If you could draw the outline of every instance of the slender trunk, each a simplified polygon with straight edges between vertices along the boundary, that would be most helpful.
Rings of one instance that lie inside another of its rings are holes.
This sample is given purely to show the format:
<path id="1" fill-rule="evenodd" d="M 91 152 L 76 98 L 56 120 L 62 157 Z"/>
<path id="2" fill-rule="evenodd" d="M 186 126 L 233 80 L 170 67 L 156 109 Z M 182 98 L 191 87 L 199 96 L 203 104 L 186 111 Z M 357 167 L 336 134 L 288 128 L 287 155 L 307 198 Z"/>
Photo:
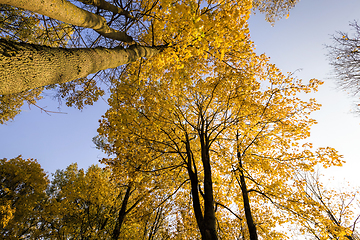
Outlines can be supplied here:
<path id="1" fill-rule="evenodd" d="M 132 62 L 141 57 L 150 57 L 160 52 L 162 48 L 156 47 L 145 47 L 137 45 L 133 45 L 126 49 L 118 47 L 110 49 L 102 48 L 83 48 L 75 49 L 55 48 L 25 43 L 21 43 L 0 39 L 0 95 L 17 93 L 52 84 L 68 82 L 108 68 L 115 68 L 121 65 Z"/>
<path id="2" fill-rule="evenodd" d="M 106 21 L 104 17 L 95 14 L 79 8 L 73 4 L 65 0 L 0 0 L 0 4 L 6 4 L 17 7 L 47 16 L 51 18 L 59 20 L 66 23 L 86 28 L 90 28 L 96 31 L 105 37 L 125 42 L 131 42 L 133 41 L 132 37 L 128 36 L 125 32 L 121 32 L 113 29 L 108 26 Z"/>
<path id="3" fill-rule="evenodd" d="M 252 215 L 251 210 L 250 201 L 246 184 L 242 162 L 242 157 L 239 149 L 239 145 L 238 145 L 237 146 L 237 157 L 239 165 L 240 178 L 240 182 L 239 184 L 242 192 L 244 208 L 246 220 L 248 227 L 250 238 L 250 240 L 258 240 L 258 237 L 256 228 Z M 236 138 L 237 144 L 240 144 L 239 143 L 239 132 L 236 133 Z"/>
<path id="4" fill-rule="evenodd" d="M 202 228 L 204 219 L 202 211 L 199 197 L 198 184 L 198 178 L 196 168 L 192 169 L 192 165 L 193 161 L 192 154 L 191 152 L 189 139 L 187 135 L 186 136 L 186 142 L 187 164 L 187 169 L 190 180 L 193 208 L 195 216 L 196 221 L 202 236 L 203 236 L 203 232 Z"/>
<path id="5" fill-rule="evenodd" d="M 256 227 L 254 223 L 252 215 L 250 206 L 250 202 L 248 194 L 244 176 L 242 170 L 240 170 L 240 180 L 242 193 L 244 206 L 245 214 L 248 227 L 250 236 L 250 240 L 258 240 L 257 232 Z"/>
<path id="6" fill-rule="evenodd" d="M 252 216 L 249 197 L 244 175 L 240 153 L 238 151 L 237 156 L 240 167 L 239 171 L 240 173 L 240 185 L 242 193 L 243 199 L 244 208 L 246 220 L 248 227 L 250 238 L 250 240 L 258 240 L 258 237 L 256 227 Z"/>
<path id="7" fill-rule="evenodd" d="M 119 238 L 121 227 L 126 215 L 126 210 L 128 202 L 131 192 L 131 183 L 127 188 L 122 204 L 121 208 L 119 212 L 116 224 L 112 234 L 112 239 L 116 240 Z"/>
<path id="8" fill-rule="evenodd" d="M 156 233 L 158 232 L 159 228 L 160 227 L 163 220 L 162 218 L 163 216 L 163 212 L 162 214 L 163 209 L 161 207 L 157 209 L 155 218 L 150 231 L 149 235 L 148 240 L 153 240 Z"/>

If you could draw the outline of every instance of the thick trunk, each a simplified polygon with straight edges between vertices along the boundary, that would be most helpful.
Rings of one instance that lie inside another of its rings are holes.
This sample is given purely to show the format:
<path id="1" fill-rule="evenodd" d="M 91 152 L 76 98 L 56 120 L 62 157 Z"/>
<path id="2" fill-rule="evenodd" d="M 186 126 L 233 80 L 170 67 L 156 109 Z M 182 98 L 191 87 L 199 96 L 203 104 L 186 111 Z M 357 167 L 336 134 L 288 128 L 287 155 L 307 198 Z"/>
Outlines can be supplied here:
<path id="1" fill-rule="evenodd" d="M 17 93 L 44 86 L 52 84 L 62 83 L 74 80 L 105 69 L 118 67 L 118 66 L 132 62 L 141 57 L 150 57 L 158 53 L 160 48 L 145 47 L 134 45 L 126 49 L 118 47 L 110 49 L 102 48 L 82 48 L 76 49 L 54 48 L 43 46 L 24 43 L 19 43 L 2 39 L 0 39 L 0 95 Z"/>
<path id="2" fill-rule="evenodd" d="M 132 37 L 128 36 L 125 32 L 121 32 L 113 29 L 108 26 L 106 21 L 103 17 L 79 8 L 73 4 L 65 0 L 0 0 L 0 4 L 6 4 L 17 7 L 47 16 L 51 18 L 59 20 L 66 23 L 86 28 L 90 28 L 96 31 L 105 37 L 125 42 L 131 42 L 133 41 Z"/>
<path id="3" fill-rule="evenodd" d="M 203 240 L 217 240 L 216 222 L 215 213 L 214 200 L 213 193 L 212 180 L 210 160 L 209 147 L 209 142 L 205 133 L 200 133 L 201 151 L 201 157 L 204 170 L 204 223 L 203 223 L 205 230 L 205 238 L 203 235 Z"/>
<path id="4" fill-rule="evenodd" d="M 204 170 L 204 194 L 201 190 L 199 184 L 196 166 L 193 159 L 192 154 L 190 147 L 190 142 L 188 137 L 186 134 L 186 140 L 187 164 L 187 168 L 191 184 L 191 188 L 193 207 L 198 227 L 200 231 L 202 240 L 216 240 L 218 239 L 217 235 L 214 202 L 212 184 L 211 171 L 209 150 L 209 146 L 206 138 L 201 132 L 200 136 L 201 146 L 201 157 Z M 201 205 L 199 197 L 199 190 L 204 200 L 204 213 L 202 213 Z"/>

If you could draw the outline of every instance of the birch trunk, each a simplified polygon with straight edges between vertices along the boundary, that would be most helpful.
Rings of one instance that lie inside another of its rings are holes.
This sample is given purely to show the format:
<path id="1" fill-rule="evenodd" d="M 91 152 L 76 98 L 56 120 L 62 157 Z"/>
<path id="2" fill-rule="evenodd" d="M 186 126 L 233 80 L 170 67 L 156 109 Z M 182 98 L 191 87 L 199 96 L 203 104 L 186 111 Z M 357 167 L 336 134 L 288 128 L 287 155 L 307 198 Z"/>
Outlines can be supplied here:
<path id="1" fill-rule="evenodd" d="M 121 32 L 113 29 L 108 26 L 106 21 L 104 17 L 95 14 L 79 8 L 73 4 L 65 0 L 0 0 L 0 4 L 7 4 L 12 6 L 17 7 L 47 16 L 51 18 L 59 20 L 66 23 L 86 28 L 90 28 L 96 31 L 105 37 L 125 42 L 131 42 L 133 41 L 132 37 L 128 36 L 125 32 Z"/>
<path id="2" fill-rule="evenodd" d="M 52 84 L 62 83 L 74 80 L 105 69 L 118 67 L 118 66 L 132 62 L 141 57 L 150 57 L 160 52 L 160 47 L 155 48 L 133 45 L 126 49 L 118 47 L 110 49 L 102 48 L 80 48 L 76 49 L 54 48 L 38 45 L 9 41 L 4 39 L 0 39 L 0 95 L 17 93 L 44 86 Z"/>

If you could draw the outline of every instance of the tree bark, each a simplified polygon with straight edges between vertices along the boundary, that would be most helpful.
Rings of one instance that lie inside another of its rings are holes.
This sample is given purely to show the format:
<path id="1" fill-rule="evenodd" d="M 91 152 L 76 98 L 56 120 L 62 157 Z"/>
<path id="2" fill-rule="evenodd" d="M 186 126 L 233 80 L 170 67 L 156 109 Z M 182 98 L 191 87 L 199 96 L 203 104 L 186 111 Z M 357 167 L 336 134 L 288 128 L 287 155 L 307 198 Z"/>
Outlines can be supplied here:
<path id="1" fill-rule="evenodd" d="M 190 147 L 190 143 L 187 133 L 186 135 L 186 140 L 185 144 L 186 144 L 187 165 L 187 169 L 190 180 L 191 185 L 192 203 L 196 221 L 201 234 L 203 237 L 203 230 L 202 228 L 204 219 L 203 214 L 201 209 L 201 205 L 199 197 L 199 193 L 198 186 L 199 186 L 198 181 L 197 171 L 195 165 L 193 171 L 192 167 L 193 159 Z"/>
<path id="2" fill-rule="evenodd" d="M 108 68 L 115 68 L 121 65 L 132 62 L 141 57 L 150 57 L 159 53 L 163 47 L 145 47 L 137 45 L 133 45 L 126 49 L 119 47 L 108 49 L 100 47 L 96 48 L 82 48 L 76 49 L 54 48 L 38 45 L 23 43 L 19 43 L 3 39 L 0 39 L 0 95 L 17 93 L 53 84 L 68 82 Z"/>
<path id="3" fill-rule="evenodd" d="M 192 198 L 193 208 L 198 227 L 199 228 L 202 240 L 217 240 L 218 238 L 216 228 L 215 210 L 214 203 L 212 184 L 211 171 L 210 163 L 209 146 L 207 140 L 203 133 L 199 133 L 201 141 L 201 155 L 204 171 L 204 194 L 200 189 L 197 171 L 191 151 L 190 146 L 190 141 L 187 134 L 185 144 L 186 144 L 187 166 L 188 173 L 190 178 Z M 202 212 L 201 205 L 199 197 L 199 190 L 204 200 L 204 213 Z"/>
<path id="4" fill-rule="evenodd" d="M 126 16 L 126 17 L 131 19 L 135 19 L 129 12 L 108 2 L 104 0 L 77 0 L 85 4 L 95 6 L 101 9 L 103 9 L 115 13 L 113 14 L 118 14 Z"/>
<path id="5" fill-rule="evenodd" d="M 125 42 L 131 42 L 133 41 L 132 37 L 127 35 L 125 32 L 121 32 L 113 29 L 108 26 L 106 21 L 104 17 L 95 14 L 79 8 L 73 4 L 65 0 L 0 0 L 0 4 L 6 4 L 17 7 L 47 16 L 51 18 L 59 20 L 66 23 L 86 28 L 90 28 L 96 31 L 105 37 Z"/>
<path id="6" fill-rule="evenodd" d="M 209 145 L 209 141 L 207 135 L 202 128 L 199 134 L 200 135 L 201 151 L 201 156 L 204 172 L 204 223 L 203 223 L 205 230 L 205 234 L 207 236 L 202 238 L 205 240 L 217 240 L 216 222 L 215 213 L 214 200 L 212 182 L 211 166 L 210 162 Z"/>
<path id="7" fill-rule="evenodd" d="M 117 223 L 116 221 L 115 227 L 112 233 L 112 239 L 115 240 L 119 239 L 120 231 L 122 225 L 126 215 L 126 210 L 129 198 L 130 198 L 132 184 L 130 183 L 127 188 L 122 204 L 121 208 L 118 214 Z"/>
<path id="8" fill-rule="evenodd" d="M 240 185 L 242 193 L 243 199 L 244 208 L 246 220 L 248 227 L 250 238 L 250 240 L 258 240 L 258 237 L 256 228 L 252 215 L 251 210 L 250 201 L 244 175 L 244 172 L 242 167 L 242 163 L 241 159 L 240 152 L 237 152 L 237 157 L 239 162 L 240 168 L 239 167 L 240 177 Z"/>
<path id="9" fill-rule="evenodd" d="M 240 180 L 239 184 L 242 192 L 244 209 L 245 213 L 246 220 L 250 237 L 250 240 L 258 240 L 258 237 L 256 228 L 251 211 L 250 201 L 247 187 L 245 179 L 243 166 L 242 163 L 242 157 L 239 149 L 239 145 L 237 144 L 237 150 L 236 148 L 238 162 L 239 164 Z M 239 131 L 236 134 L 236 142 L 239 144 Z"/>

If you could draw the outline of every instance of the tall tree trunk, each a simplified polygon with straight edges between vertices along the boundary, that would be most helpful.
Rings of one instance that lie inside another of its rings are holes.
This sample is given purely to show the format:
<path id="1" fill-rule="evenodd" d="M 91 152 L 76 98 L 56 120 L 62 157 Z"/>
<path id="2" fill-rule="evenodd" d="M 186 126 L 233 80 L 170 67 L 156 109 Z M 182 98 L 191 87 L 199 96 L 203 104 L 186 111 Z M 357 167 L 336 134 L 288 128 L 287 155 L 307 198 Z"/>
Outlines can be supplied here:
<path id="1" fill-rule="evenodd" d="M 0 95 L 16 93 L 52 84 L 68 82 L 108 68 L 115 68 L 121 65 L 132 62 L 141 57 L 150 57 L 161 52 L 161 47 L 145 47 L 137 45 L 133 45 L 126 49 L 119 47 L 110 49 L 102 48 L 82 48 L 76 49 L 54 48 L 32 44 L 22 43 L 0 39 Z"/>
<path id="2" fill-rule="evenodd" d="M 196 166 L 193 157 L 190 146 L 190 141 L 188 136 L 186 133 L 186 138 L 185 145 L 186 143 L 187 164 L 187 168 L 190 180 L 193 206 L 193 208 L 198 227 L 200 231 L 202 240 L 217 240 L 218 238 L 216 228 L 215 210 L 213 194 L 211 172 L 209 149 L 208 140 L 202 130 L 201 132 L 199 132 L 201 144 L 201 156 L 204 172 L 204 192 L 202 192 L 199 183 Z M 202 212 L 201 205 L 199 197 L 199 190 L 204 200 L 204 213 Z"/>
<path id="3" fill-rule="evenodd" d="M 250 240 L 258 240 L 258 237 L 256 227 L 252 216 L 250 202 L 248 191 L 246 184 L 242 162 L 242 157 L 239 149 L 239 145 L 238 145 L 237 146 L 237 157 L 239 165 L 240 178 L 240 182 L 239 184 L 242 192 L 244 209 L 245 213 L 246 220 L 248 227 L 250 238 Z M 240 144 L 239 143 L 239 132 L 236 133 L 236 138 L 237 144 Z"/>
<path id="4" fill-rule="evenodd" d="M 73 4 L 65 0 L 0 0 L 0 4 L 6 4 L 17 7 L 47 16 L 51 18 L 59 20 L 66 23 L 86 28 L 90 28 L 96 31 L 105 37 L 125 42 L 131 42 L 133 41 L 132 37 L 128 36 L 125 32 L 121 32 L 113 29 L 108 26 L 106 21 L 104 17 L 95 14 L 79 8 Z"/>
<path id="5" fill-rule="evenodd" d="M 216 240 L 218 239 L 217 235 L 216 226 L 215 210 L 214 201 L 212 182 L 211 165 L 210 166 L 209 142 L 206 134 L 203 128 L 200 133 L 201 152 L 201 156 L 204 172 L 204 221 L 203 223 L 205 231 L 205 238 L 203 237 L 204 240 Z"/>
<path id="6" fill-rule="evenodd" d="M 121 208 L 118 215 L 117 221 L 115 225 L 115 227 L 112 233 L 112 239 L 115 240 L 119 239 L 120 232 L 122 224 L 125 218 L 127 212 L 126 210 L 128 202 L 131 192 L 131 188 L 132 184 L 130 183 L 129 183 L 123 200 Z"/>
<path id="7" fill-rule="evenodd" d="M 250 204 L 250 200 L 248 195 L 248 191 L 245 180 L 244 172 L 242 167 L 242 163 L 241 159 L 240 152 L 237 152 L 237 157 L 239 162 L 240 168 L 239 167 L 240 177 L 240 185 L 242 193 L 243 198 L 243 202 L 246 220 L 248 227 L 250 238 L 250 240 L 258 240 L 258 237 L 256 227 L 252 216 Z"/>
<path id="8" fill-rule="evenodd" d="M 199 229 L 202 236 L 204 236 L 203 225 L 204 219 L 201 207 L 200 199 L 199 198 L 198 179 L 196 167 L 195 164 L 192 168 L 193 161 L 194 161 L 191 150 L 190 145 L 190 141 L 188 136 L 186 133 L 186 140 L 185 144 L 186 144 L 187 165 L 187 169 L 190 180 L 191 188 L 192 199 L 192 203 L 196 221 Z"/>

